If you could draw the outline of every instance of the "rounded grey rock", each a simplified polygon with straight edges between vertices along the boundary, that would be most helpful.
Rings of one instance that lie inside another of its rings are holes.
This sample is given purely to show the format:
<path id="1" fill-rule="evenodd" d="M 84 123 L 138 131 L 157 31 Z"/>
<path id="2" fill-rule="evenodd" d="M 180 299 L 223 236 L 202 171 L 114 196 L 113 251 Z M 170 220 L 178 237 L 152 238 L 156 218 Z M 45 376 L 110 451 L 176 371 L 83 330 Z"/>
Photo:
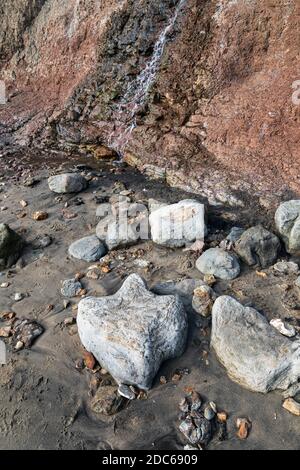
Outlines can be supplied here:
<path id="1" fill-rule="evenodd" d="M 86 179 L 82 176 L 78 174 L 74 173 L 65 173 L 67 174 L 56 175 L 48 178 L 48 183 L 50 190 L 56 193 L 62 194 L 67 193 L 77 193 L 87 188 L 87 183 Z"/>
<path id="2" fill-rule="evenodd" d="M 101 257 L 105 255 L 107 251 L 103 243 L 99 239 L 96 235 L 92 235 L 78 240 L 71 244 L 68 251 L 71 256 L 77 259 L 80 259 L 89 262 L 93 262 L 98 261 Z"/>
<path id="3" fill-rule="evenodd" d="M 240 273 L 240 265 L 237 257 L 233 254 L 227 252 L 219 248 L 210 248 L 201 255 L 196 262 L 196 267 L 201 273 L 214 275 L 217 279 L 218 278 L 225 280 L 230 280 L 236 278 Z"/>
<path id="4" fill-rule="evenodd" d="M 64 280 L 63 285 L 61 291 L 62 295 L 69 298 L 77 296 L 80 291 L 82 288 L 82 286 L 80 282 L 75 280 L 75 279 Z"/>

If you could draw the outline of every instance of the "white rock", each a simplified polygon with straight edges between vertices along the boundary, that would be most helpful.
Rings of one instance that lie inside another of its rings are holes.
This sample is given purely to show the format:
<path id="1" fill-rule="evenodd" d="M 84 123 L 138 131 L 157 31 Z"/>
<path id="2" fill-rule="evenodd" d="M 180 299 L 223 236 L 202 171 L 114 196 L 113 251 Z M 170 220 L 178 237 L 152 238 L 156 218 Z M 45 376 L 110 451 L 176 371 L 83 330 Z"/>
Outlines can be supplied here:
<path id="1" fill-rule="evenodd" d="M 194 200 L 183 200 L 178 203 L 162 207 L 156 210 L 150 214 L 149 218 L 152 240 L 158 244 L 171 247 L 181 247 L 197 240 L 204 240 L 206 233 L 206 229 L 204 217 L 204 205 Z"/>
<path id="2" fill-rule="evenodd" d="M 99 362 L 114 378 L 120 384 L 134 385 L 141 389 L 149 389 L 160 366 L 164 361 L 181 355 L 185 347 L 187 335 L 187 317 L 182 304 L 177 296 L 157 296 L 148 290 L 143 279 L 135 273 L 127 278 L 119 291 L 112 296 L 96 298 L 90 297 L 81 300 L 78 307 L 77 325 L 80 338 L 85 348 L 94 355 Z"/>
<path id="3" fill-rule="evenodd" d="M 297 382 L 300 376 L 300 341 L 292 341 L 278 333 L 259 312 L 252 308 L 243 306 L 230 296 L 221 296 L 215 301 L 212 311 L 212 323 L 211 346 L 215 351 L 217 356 L 226 369 L 231 379 L 252 391 L 266 393 L 272 390 L 279 389 L 285 390 L 292 384 Z"/>
<path id="4" fill-rule="evenodd" d="M 273 319 L 270 321 L 270 325 L 271 325 L 283 335 L 289 337 L 293 337 L 296 335 L 296 331 L 294 327 L 291 325 L 287 324 L 284 322 L 279 318 L 275 319 Z"/>

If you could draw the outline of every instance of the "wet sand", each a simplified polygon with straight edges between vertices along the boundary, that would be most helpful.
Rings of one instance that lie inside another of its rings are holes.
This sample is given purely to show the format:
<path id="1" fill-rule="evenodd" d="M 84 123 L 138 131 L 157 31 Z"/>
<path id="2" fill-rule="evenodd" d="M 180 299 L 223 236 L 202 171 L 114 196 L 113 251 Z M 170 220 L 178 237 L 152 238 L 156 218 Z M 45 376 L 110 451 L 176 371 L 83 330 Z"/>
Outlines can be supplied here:
<path id="1" fill-rule="evenodd" d="M 0 311 L 14 311 L 18 316 L 37 320 L 46 330 L 28 351 L 13 352 L 9 346 L 7 365 L 0 366 L 0 449 L 182 449 L 186 441 L 178 430 L 178 403 L 185 394 L 186 387 L 192 387 L 205 398 L 214 401 L 220 410 L 228 412 L 228 440 L 220 442 L 213 438 L 207 449 L 299 449 L 300 421 L 282 408 L 282 398 L 280 392 L 272 392 L 265 396 L 245 390 L 228 378 L 226 372 L 209 349 L 210 325 L 189 311 L 190 329 L 187 350 L 181 358 L 164 363 L 146 400 L 134 400 L 115 416 L 107 417 L 94 414 L 90 407 L 89 384 L 93 374 L 86 369 L 78 370 L 75 366 L 76 360 L 82 357 L 83 350 L 78 336 L 72 328 L 64 325 L 64 320 L 76 313 L 76 304 L 79 299 L 72 299 L 70 306 L 65 310 L 60 289 L 62 280 L 72 278 L 78 272 L 86 273 L 91 263 L 71 259 L 66 252 L 70 243 L 84 236 L 94 233 L 97 221 L 95 196 L 111 195 L 115 182 L 122 181 L 133 193 L 133 200 L 146 201 L 150 196 L 165 202 L 175 202 L 190 195 L 149 180 L 129 169 L 114 171 L 111 166 L 103 167 L 99 176 L 91 182 L 87 190 L 77 195 L 63 195 L 58 203 L 57 195 L 49 191 L 46 177 L 75 166 L 77 160 L 65 162 L 53 160 L 41 165 L 35 161 L 28 172 L 40 180 L 34 187 L 24 187 L 20 159 L 8 172 L 0 158 L 1 190 L 0 205 L 8 208 L 0 214 L 0 221 L 6 223 L 23 235 L 28 244 L 23 253 L 24 267 L 18 265 L 0 277 L 0 282 L 10 282 L 10 287 L 0 290 Z M 89 295 L 107 295 L 116 291 L 126 276 L 134 271 L 141 274 L 152 288 L 157 282 L 191 277 L 200 279 L 201 275 L 194 267 L 196 254 L 159 247 L 149 241 L 115 252 L 112 270 L 96 281 L 83 277 L 82 282 Z M 236 281 L 216 283 L 217 293 L 231 293 L 244 302 L 250 301 L 270 319 L 274 317 L 293 317 L 296 323 L 300 315 L 288 309 L 282 301 L 283 285 L 289 280 L 275 277 L 269 269 L 266 277 L 257 276 L 255 269 L 243 268 L 241 275 Z M 232 225 L 248 225 L 253 221 L 266 221 L 267 214 L 257 215 L 255 206 L 244 209 L 209 208 L 210 244 L 225 237 Z M 241 441 L 236 436 L 235 422 L 238 417 L 248 417 L 252 422 L 252 429 L 248 439 Z M 42 250 L 33 250 L 31 243 L 38 235 L 47 233 L 53 237 L 53 244 Z M 171 378 L 177 368 L 188 368 L 190 372 L 177 383 L 172 383 Z M 37 222 L 30 217 L 35 210 L 46 210 L 49 214 L 48 220 Z M 150 269 L 138 268 L 135 261 L 139 258 L 150 261 Z M 66 210 L 77 215 L 76 219 L 65 219 L 62 212 L 67 201 L 69 206 Z M 27 295 L 21 302 L 14 302 L 13 297 L 17 291 Z M 169 382 L 161 386 L 158 378 L 164 374 Z M 28 206 L 24 209 L 19 205 L 21 200 L 28 201 Z M 79 196 L 85 204 L 74 205 Z M 100 170 L 91 162 L 96 174 Z M 24 160 L 24 168 L 28 168 L 28 162 Z"/>

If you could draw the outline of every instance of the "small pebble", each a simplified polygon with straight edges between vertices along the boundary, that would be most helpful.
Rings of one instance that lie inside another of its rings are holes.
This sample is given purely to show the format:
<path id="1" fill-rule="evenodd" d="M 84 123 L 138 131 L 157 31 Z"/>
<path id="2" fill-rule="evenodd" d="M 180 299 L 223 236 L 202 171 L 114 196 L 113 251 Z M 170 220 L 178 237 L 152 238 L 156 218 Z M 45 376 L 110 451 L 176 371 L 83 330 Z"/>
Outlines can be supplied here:
<path id="1" fill-rule="evenodd" d="M 132 391 L 130 387 L 124 384 L 121 384 L 118 389 L 118 391 L 119 395 L 123 397 L 129 399 L 127 400 L 132 400 L 136 399 L 136 394 Z"/>
<path id="2" fill-rule="evenodd" d="M 14 297 L 14 300 L 17 302 L 23 300 L 24 296 L 22 293 L 16 293 Z"/>

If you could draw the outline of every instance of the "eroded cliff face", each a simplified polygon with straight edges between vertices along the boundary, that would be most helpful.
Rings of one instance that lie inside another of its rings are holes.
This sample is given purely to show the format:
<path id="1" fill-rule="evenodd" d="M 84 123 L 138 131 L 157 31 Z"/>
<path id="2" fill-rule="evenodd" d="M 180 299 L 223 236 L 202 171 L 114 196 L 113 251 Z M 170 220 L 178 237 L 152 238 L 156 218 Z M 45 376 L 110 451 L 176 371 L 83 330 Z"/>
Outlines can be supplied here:
<path id="1" fill-rule="evenodd" d="M 169 183 L 212 196 L 218 191 L 218 199 L 227 198 L 228 189 L 233 194 L 243 189 L 259 193 L 282 190 L 300 191 L 298 178 L 300 162 L 299 137 L 300 106 L 292 102 L 292 82 L 299 80 L 300 4 L 298 0 L 186 0 L 166 44 L 158 73 L 147 100 L 137 114 L 137 124 L 125 149 L 125 160 L 147 172 L 158 172 L 151 165 L 159 167 Z M 1 77 L 7 84 L 9 103 L 0 109 L 0 139 L 4 148 L 29 147 L 63 148 L 72 151 L 94 151 L 117 132 L 115 109 L 133 81 L 150 60 L 156 40 L 174 12 L 178 2 L 174 0 L 70 0 L 66 2 L 55 0 L 13 0 L 9 5 L 2 0 L 0 8 L 5 20 L 0 26 Z"/>

